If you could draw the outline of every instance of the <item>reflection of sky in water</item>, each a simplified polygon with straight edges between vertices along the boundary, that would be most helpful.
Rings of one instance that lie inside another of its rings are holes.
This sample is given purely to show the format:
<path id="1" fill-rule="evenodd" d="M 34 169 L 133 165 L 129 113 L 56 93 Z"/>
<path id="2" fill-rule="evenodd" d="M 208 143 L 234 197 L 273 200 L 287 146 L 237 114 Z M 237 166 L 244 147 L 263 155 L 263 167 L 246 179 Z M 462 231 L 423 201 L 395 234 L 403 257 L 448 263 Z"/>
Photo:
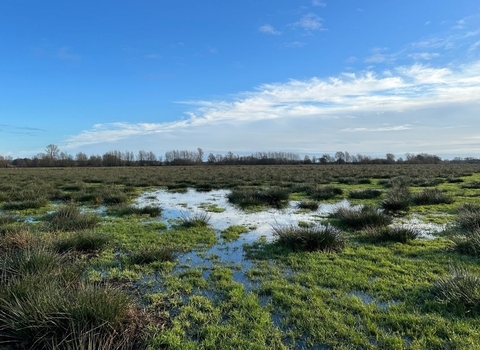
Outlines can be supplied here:
<path id="1" fill-rule="evenodd" d="M 232 225 L 243 225 L 248 228 L 255 227 L 249 233 L 242 235 L 243 239 L 250 242 L 257 240 L 260 236 L 264 236 L 271 241 L 272 225 L 278 225 L 295 224 L 299 221 L 316 223 L 340 207 L 350 207 L 349 201 L 345 200 L 335 204 L 321 204 L 318 210 L 313 212 L 303 212 L 299 213 L 296 207 L 299 202 L 293 201 L 290 202 L 288 207 L 284 209 L 274 209 L 270 208 L 260 212 L 248 213 L 238 209 L 228 202 L 226 195 L 230 192 L 227 190 L 216 190 L 208 192 L 198 192 L 191 189 L 184 193 L 174 193 L 163 190 L 145 193 L 138 198 L 137 202 L 139 206 L 144 206 L 150 204 L 155 204 L 160 205 L 163 209 L 162 216 L 167 219 L 177 218 L 188 213 L 193 213 L 205 210 L 198 207 L 202 204 L 214 204 L 226 210 L 221 213 L 209 213 L 211 217 L 209 222 L 212 227 L 217 230 L 223 230 Z"/>
<path id="2" fill-rule="evenodd" d="M 272 240 L 272 225 L 282 225 L 297 224 L 299 221 L 317 223 L 340 207 L 352 207 L 346 199 L 334 204 L 324 203 L 320 205 L 317 211 L 307 212 L 298 212 L 297 201 L 291 201 L 286 209 L 276 209 L 268 208 L 261 212 L 247 213 L 229 203 L 226 197 L 230 190 L 215 190 L 208 192 L 198 192 L 190 188 L 186 193 L 169 192 L 164 190 L 160 190 L 144 193 L 137 200 L 138 206 L 153 205 L 160 205 L 163 209 L 162 217 L 166 219 L 173 219 L 192 213 L 205 211 L 199 206 L 213 204 L 226 210 L 221 213 L 209 213 L 211 217 L 210 224 L 215 230 L 223 230 L 232 225 L 243 225 L 249 228 L 254 228 L 249 233 L 242 235 L 242 241 L 247 242 L 255 241 L 261 236 L 265 236 L 268 240 Z M 444 230 L 446 225 L 438 225 L 424 222 L 414 215 L 412 219 L 397 221 L 396 225 L 414 226 L 422 232 L 425 237 L 432 237 L 431 234 Z"/>

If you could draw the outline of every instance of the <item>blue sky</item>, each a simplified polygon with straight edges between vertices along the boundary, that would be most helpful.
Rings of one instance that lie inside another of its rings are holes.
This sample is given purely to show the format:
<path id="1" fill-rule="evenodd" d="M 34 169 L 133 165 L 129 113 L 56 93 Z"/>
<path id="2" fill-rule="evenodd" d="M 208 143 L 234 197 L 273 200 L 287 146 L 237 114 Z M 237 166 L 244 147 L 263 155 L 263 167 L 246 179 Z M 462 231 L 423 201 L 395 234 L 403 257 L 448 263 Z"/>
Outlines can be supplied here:
<path id="1" fill-rule="evenodd" d="M 313 155 L 343 151 L 381 157 L 390 152 L 401 158 L 407 153 L 433 153 L 446 158 L 480 155 L 480 5 L 479 1 L 421 0 L 384 1 L 374 0 L 299 0 L 293 1 L 271 0 L 188 0 L 42 1 L 2 0 L 0 4 L 0 156 L 31 157 L 43 151 L 46 145 L 53 143 L 66 153 L 102 154 L 110 150 L 131 151 L 147 150 L 162 156 L 168 150 L 201 148 L 207 153 L 285 151 Z"/>

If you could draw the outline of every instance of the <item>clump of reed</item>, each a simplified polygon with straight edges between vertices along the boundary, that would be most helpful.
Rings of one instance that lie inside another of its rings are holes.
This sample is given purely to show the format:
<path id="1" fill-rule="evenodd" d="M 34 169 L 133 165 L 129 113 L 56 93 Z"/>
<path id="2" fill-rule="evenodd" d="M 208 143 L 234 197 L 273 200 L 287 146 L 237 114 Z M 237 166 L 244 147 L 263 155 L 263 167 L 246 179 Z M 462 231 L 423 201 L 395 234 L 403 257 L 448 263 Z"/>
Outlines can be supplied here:
<path id="1" fill-rule="evenodd" d="M 321 187 L 314 186 L 308 187 L 306 190 L 307 195 L 314 199 L 315 200 L 326 200 L 334 198 L 339 195 L 343 195 L 343 190 L 339 187 L 328 185 L 326 186 L 319 186 Z"/>
<path id="2" fill-rule="evenodd" d="M 342 207 L 338 209 L 333 213 L 330 216 L 338 221 L 340 225 L 348 227 L 354 229 L 362 229 L 367 227 L 378 226 L 385 226 L 389 225 L 392 221 L 391 217 L 379 211 L 375 207 L 369 206 L 364 206 L 359 209 L 357 208 L 348 208 Z"/>
<path id="3" fill-rule="evenodd" d="M 377 189 L 373 189 L 369 188 L 368 189 L 360 190 L 356 190 L 350 191 L 348 197 L 352 199 L 371 199 L 376 198 L 382 195 L 383 191 Z"/>
<path id="4" fill-rule="evenodd" d="M 366 238 L 372 241 L 377 242 L 394 242 L 407 243 L 411 241 L 420 237 L 421 233 L 416 227 L 408 226 L 367 226 L 364 231 Z"/>
<path id="5" fill-rule="evenodd" d="M 236 188 L 232 189 L 231 193 L 227 195 L 227 197 L 230 203 L 235 204 L 243 208 L 266 205 L 276 208 L 284 207 L 288 202 L 290 192 L 287 189 L 272 187 L 266 189 L 244 188 Z"/>
<path id="6" fill-rule="evenodd" d="M 297 206 L 298 209 L 302 209 L 314 211 L 318 210 L 319 206 L 319 203 L 316 201 L 302 201 L 298 203 Z"/>
<path id="7" fill-rule="evenodd" d="M 414 194 L 412 198 L 413 205 L 427 205 L 446 204 L 450 204 L 454 201 L 452 197 L 443 192 L 437 188 L 433 188 L 429 189 L 424 189 L 422 192 Z"/>
<path id="8" fill-rule="evenodd" d="M 479 315 L 480 309 L 480 277 L 472 273 L 462 266 L 452 266 L 451 268 L 450 275 L 439 279 L 435 283 L 433 287 L 433 291 L 437 299 L 440 303 L 444 304 L 450 309 L 459 314 L 464 315 L 475 316 Z"/>
<path id="9" fill-rule="evenodd" d="M 46 228 L 52 231 L 71 231 L 93 229 L 101 221 L 97 215 L 89 213 L 82 213 L 78 207 L 73 203 L 68 203 L 58 208 L 55 212 L 48 214 L 43 218 L 46 223 Z"/>
<path id="10" fill-rule="evenodd" d="M 338 252 L 342 250 L 345 244 L 345 240 L 341 230 L 330 225 L 325 226 L 321 225 L 304 225 L 300 226 L 292 224 L 290 225 L 276 226 L 272 227 L 274 236 L 276 239 L 276 244 L 286 247 L 294 251 L 313 251 Z"/>

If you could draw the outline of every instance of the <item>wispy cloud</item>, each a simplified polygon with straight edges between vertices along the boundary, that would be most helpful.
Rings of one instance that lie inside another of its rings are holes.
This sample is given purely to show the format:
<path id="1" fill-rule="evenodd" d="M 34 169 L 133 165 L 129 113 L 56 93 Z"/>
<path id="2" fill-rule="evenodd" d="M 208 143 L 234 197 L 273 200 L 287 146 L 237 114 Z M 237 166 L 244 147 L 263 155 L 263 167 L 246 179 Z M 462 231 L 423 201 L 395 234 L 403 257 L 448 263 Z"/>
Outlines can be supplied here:
<path id="1" fill-rule="evenodd" d="M 312 0 L 312 5 L 315 6 L 322 7 L 326 7 L 327 5 L 324 1 L 316 0 Z"/>
<path id="2" fill-rule="evenodd" d="M 366 63 L 391 63 L 395 62 L 396 58 L 396 55 L 387 53 L 388 49 L 389 48 L 374 48 L 371 50 L 372 54 L 363 61 Z"/>
<path id="3" fill-rule="evenodd" d="M 418 52 L 420 53 L 416 53 L 408 54 L 408 57 L 412 58 L 415 60 L 430 60 L 432 59 L 440 56 L 440 54 L 435 52 Z"/>
<path id="4" fill-rule="evenodd" d="M 257 29 L 262 33 L 272 35 L 280 35 L 281 33 L 281 32 L 275 29 L 272 25 L 266 24 L 261 26 Z"/>
<path id="5" fill-rule="evenodd" d="M 408 130 L 412 129 L 412 125 L 408 124 L 403 124 L 405 125 L 388 126 L 376 127 L 366 127 L 348 128 L 342 129 L 339 131 L 348 132 L 378 132 L 397 131 L 401 131 Z"/>
<path id="6" fill-rule="evenodd" d="M 323 28 L 322 21 L 324 21 L 320 17 L 313 13 L 309 13 L 300 18 L 300 20 L 294 23 L 293 24 L 294 27 L 298 27 L 306 31 L 306 32 L 310 32 L 320 30 L 325 30 L 327 29 Z"/>
<path id="7" fill-rule="evenodd" d="M 97 124 L 91 129 L 70 137 L 66 141 L 67 148 L 103 143 L 125 145 L 128 140 L 141 139 L 142 143 L 150 141 L 158 148 L 158 139 L 168 140 L 166 148 L 203 146 L 207 149 L 217 149 L 226 142 L 232 150 L 249 149 L 271 149 L 272 140 L 281 140 L 281 148 L 297 151 L 325 148 L 328 143 L 338 144 L 346 132 L 352 135 L 342 149 L 350 145 L 359 152 L 384 150 L 391 152 L 428 152 L 431 148 L 434 152 L 443 147 L 445 152 L 451 152 L 455 147 L 442 146 L 438 138 L 461 140 L 465 137 L 473 137 L 472 132 L 479 134 L 476 111 L 480 108 L 480 60 L 455 69 L 444 67 L 432 67 L 420 64 L 396 67 L 382 73 L 370 71 L 355 73 L 344 73 L 335 77 L 294 80 L 283 83 L 265 84 L 250 92 L 239 94 L 232 100 L 208 101 L 180 101 L 189 108 L 186 119 L 168 123 L 127 123 Z M 453 132 L 451 128 L 460 124 L 469 126 L 462 129 L 463 134 Z M 206 141 L 204 134 L 210 135 Z M 407 141 L 411 146 L 405 147 Z"/>

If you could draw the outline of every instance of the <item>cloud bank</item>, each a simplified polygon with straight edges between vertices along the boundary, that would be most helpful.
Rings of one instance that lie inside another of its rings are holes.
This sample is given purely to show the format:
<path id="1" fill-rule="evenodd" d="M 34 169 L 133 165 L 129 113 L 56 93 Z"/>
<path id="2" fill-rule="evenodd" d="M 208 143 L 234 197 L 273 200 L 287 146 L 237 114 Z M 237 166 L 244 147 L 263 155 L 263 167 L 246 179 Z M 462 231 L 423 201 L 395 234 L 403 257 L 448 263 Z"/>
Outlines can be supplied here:
<path id="1" fill-rule="evenodd" d="M 119 145 L 161 151 L 172 149 L 192 149 L 202 147 L 209 151 L 228 151 L 284 150 L 305 153 L 320 153 L 341 150 L 371 154 L 386 152 L 401 154 L 408 152 L 436 152 L 440 154 L 472 154 L 480 152 L 480 129 L 478 125 L 478 111 L 480 107 L 480 60 L 456 67 L 434 67 L 420 63 L 398 67 L 378 73 L 369 70 L 358 73 L 343 73 L 334 77 L 308 79 L 261 85 L 252 91 L 239 94 L 230 100 L 210 101 L 180 101 L 189 109 L 185 119 L 167 123 L 127 123 L 97 124 L 91 129 L 69 137 L 65 141 L 64 148 L 73 149 L 94 145 L 118 149 Z"/>

